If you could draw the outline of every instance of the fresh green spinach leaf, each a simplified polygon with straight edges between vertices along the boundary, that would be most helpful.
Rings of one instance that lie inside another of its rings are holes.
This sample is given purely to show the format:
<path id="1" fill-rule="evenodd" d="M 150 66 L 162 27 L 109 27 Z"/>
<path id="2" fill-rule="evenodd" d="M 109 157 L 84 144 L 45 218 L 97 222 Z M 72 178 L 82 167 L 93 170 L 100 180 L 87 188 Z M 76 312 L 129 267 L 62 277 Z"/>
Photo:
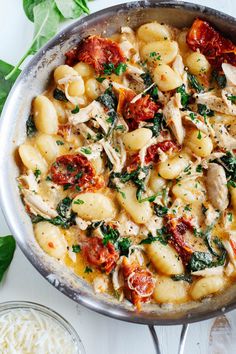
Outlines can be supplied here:
<path id="1" fill-rule="evenodd" d="M 175 90 L 177 91 L 175 92 L 180 93 L 181 97 L 181 103 L 184 108 L 186 108 L 189 103 L 191 95 L 189 95 L 186 91 L 185 85 L 183 84 Z"/>
<path id="2" fill-rule="evenodd" d="M 185 281 L 189 283 L 192 283 L 193 281 L 191 274 L 187 274 L 189 273 L 185 274 L 179 274 L 173 275 L 171 276 L 172 280 L 177 281 Z"/>
<path id="3" fill-rule="evenodd" d="M 26 123 L 26 133 L 28 137 L 31 137 L 35 135 L 37 131 L 37 129 L 34 122 L 33 115 L 30 115 L 27 120 Z"/>
<path id="4" fill-rule="evenodd" d="M 199 93 L 203 91 L 204 91 L 204 89 L 202 85 L 200 84 L 195 75 L 191 74 L 188 74 L 188 80 L 191 87 L 198 93 Z"/>
<path id="5" fill-rule="evenodd" d="M 9 266 L 13 258 L 15 249 L 16 247 L 16 243 L 13 237 L 14 236 L 9 235 L 8 236 L 2 237 L 0 237 L 0 283 L 2 279 L 5 272 Z"/>
<path id="6" fill-rule="evenodd" d="M 34 13 L 33 11 L 35 6 L 45 1 L 46 0 L 23 0 L 23 5 L 24 11 L 26 15 L 31 22 L 34 22 Z"/>
<path id="7" fill-rule="evenodd" d="M 15 70 L 14 73 L 9 80 L 6 80 L 5 78 L 14 68 L 13 66 L 1 60 L 0 61 L 0 115 L 1 113 L 4 105 L 10 91 L 15 82 L 21 71 L 20 69 Z"/>

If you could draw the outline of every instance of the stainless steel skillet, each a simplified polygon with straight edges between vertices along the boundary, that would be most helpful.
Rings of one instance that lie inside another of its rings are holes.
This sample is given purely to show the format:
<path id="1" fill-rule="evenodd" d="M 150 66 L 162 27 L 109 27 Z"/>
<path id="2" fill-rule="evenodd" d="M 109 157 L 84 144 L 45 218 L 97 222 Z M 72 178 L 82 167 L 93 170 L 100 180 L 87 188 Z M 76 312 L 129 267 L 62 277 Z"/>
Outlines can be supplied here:
<path id="1" fill-rule="evenodd" d="M 1 137 L 0 142 L 0 193 L 1 205 L 8 224 L 20 247 L 28 259 L 40 273 L 60 291 L 77 302 L 91 309 L 107 316 L 126 321 L 150 325 L 168 325 L 185 324 L 210 318 L 236 308 L 236 284 L 232 286 L 223 293 L 207 301 L 172 308 L 149 305 L 145 306 L 142 311 L 138 313 L 127 303 L 121 303 L 106 295 L 95 295 L 90 286 L 56 261 L 44 254 L 34 240 L 31 222 L 25 211 L 20 199 L 16 178 L 19 172 L 15 160 L 16 156 L 15 152 L 17 147 L 25 138 L 25 123 L 29 113 L 32 99 L 44 90 L 48 83 L 51 73 L 55 67 L 64 62 L 64 53 L 83 38 L 90 34 L 99 34 L 108 36 L 119 30 L 121 26 L 130 26 L 134 28 L 146 22 L 154 21 L 163 22 L 181 28 L 190 25 L 197 16 L 209 21 L 233 40 L 236 34 L 236 19 L 213 9 L 180 1 L 149 1 L 135 2 L 119 5 L 100 11 L 82 19 L 68 27 L 55 37 L 42 49 L 35 55 L 18 79 L 8 99 L 1 117 L 0 130 Z"/>

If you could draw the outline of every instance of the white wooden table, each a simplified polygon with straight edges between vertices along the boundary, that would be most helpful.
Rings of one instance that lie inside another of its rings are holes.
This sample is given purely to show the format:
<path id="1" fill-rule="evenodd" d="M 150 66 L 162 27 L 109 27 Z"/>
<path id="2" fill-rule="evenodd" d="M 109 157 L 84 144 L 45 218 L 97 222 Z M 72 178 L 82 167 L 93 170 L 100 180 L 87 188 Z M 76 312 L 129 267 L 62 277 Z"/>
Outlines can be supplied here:
<path id="1" fill-rule="evenodd" d="M 130 324 L 107 318 L 84 308 L 78 305 L 63 295 L 52 286 L 38 273 L 24 256 L 18 248 L 13 261 L 6 277 L 0 286 L 0 302 L 12 300 L 27 300 L 41 303 L 54 309 L 71 322 L 78 332 L 84 344 L 87 354 L 154 354 L 153 344 L 147 326 Z M 218 320 L 211 320 L 191 325 L 187 338 L 185 354 L 231 354 L 236 353 L 236 310 L 222 319 Z M 23 12 L 21 0 L 0 0 L 0 58 L 14 65 L 25 51 L 32 37 L 33 26 L 26 18 Z M 156 328 L 159 336 L 163 354 L 176 354 L 181 327 L 177 326 Z M 192 0 L 193 2 L 216 8 L 233 16 L 236 12 L 236 0 Z M 96 0 L 89 3 L 92 12 L 125 1 L 119 0 Z M 8 228 L 0 212 L 0 234 L 4 235 L 9 233 Z M 217 325 L 217 332 L 210 335 L 213 324 Z M 213 340 L 215 348 L 209 343 Z"/>

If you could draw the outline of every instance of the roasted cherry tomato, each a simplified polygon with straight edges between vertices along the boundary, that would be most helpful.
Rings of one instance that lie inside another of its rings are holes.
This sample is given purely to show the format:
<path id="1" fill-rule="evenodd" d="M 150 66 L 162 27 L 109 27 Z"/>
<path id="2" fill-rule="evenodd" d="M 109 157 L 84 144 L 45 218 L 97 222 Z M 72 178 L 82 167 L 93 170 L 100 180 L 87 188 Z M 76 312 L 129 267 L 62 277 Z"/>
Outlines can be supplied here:
<path id="1" fill-rule="evenodd" d="M 94 67 L 95 71 L 98 73 L 103 73 L 104 69 L 104 65 L 109 64 L 113 64 L 115 68 L 116 66 L 122 62 L 126 62 L 124 56 L 118 44 L 111 40 L 110 39 L 102 38 L 98 36 L 90 36 L 82 41 L 79 45 L 77 49 L 73 49 L 66 53 L 66 64 L 73 65 L 80 61 L 84 62 Z"/>
<path id="2" fill-rule="evenodd" d="M 101 187 L 101 182 L 99 178 L 95 175 L 95 171 L 93 167 L 86 157 L 77 153 L 76 155 L 65 155 L 58 157 L 52 165 L 50 170 L 51 176 L 53 182 L 59 185 L 68 185 L 68 189 L 77 186 L 77 190 L 81 189 L 83 191 L 91 189 L 97 189 Z"/>
<path id="3" fill-rule="evenodd" d="M 124 117 L 128 120 L 131 119 L 137 122 L 149 120 L 154 118 L 154 116 L 158 109 L 160 108 L 159 105 L 150 99 L 150 95 L 146 95 L 138 99 L 137 101 L 133 102 L 128 102 L 125 106 L 123 112 Z"/>
<path id="4" fill-rule="evenodd" d="M 181 257 L 184 262 L 188 264 L 189 258 L 190 260 L 191 255 L 194 251 L 187 243 L 185 239 L 185 234 L 188 230 L 193 231 L 193 227 L 191 221 L 182 217 L 178 219 L 173 218 L 169 220 L 168 229 L 168 230 L 171 235 L 170 243 L 171 243 Z"/>
<path id="5" fill-rule="evenodd" d="M 155 162 L 156 164 L 159 160 L 159 155 L 158 151 L 159 149 L 163 151 L 163 152 L 167 152 L 170 150 L 174 151 L 178 150 L 178 148 L 176 144 L 170 140 L 165 140 L 167 141 L 160 142 L 156 144 L 154 144 L 148 147 L 147 150 L 145 158 L 145 163 Z"/>
<path id="6" fill-rule="evenodd" d="M 139 308 L 141 302 L 145 302 L 149 301 L 153 293 L 155 284 L 153 276 L 151 272 L 147 269 L 143 268 L 138 265 L 133 263 L 130 265 L 126 258 L 124 258 L 122 266 L 122 270 L 125 282 L 124 287 L 124 291 L 126 298 Z"/>
<path id="7" fill-rule="evenodd" d="M 236 66 L 236 47 L 231 40 L 225 38 L 217 31 L 207 22 L 200 19 L 196 19 L 192 25 L 188 33 L 187 38 L 187 42 L 190 48 L 194 51 L 199 50 L 203 54 L 204 54 L 212 66 L 217 69 L 221 69 L 221 63 L 226 62 Z"/>
<path id="8" fill-rule="evenodd" d="M 83 243 L 81 247 L 83 255 L 88 263 L 94 266 L 102 271 L 105 271 L 106 274 L 109 274 L 114 268 L 119 257 L 119 254 L 115 249 L 114 245 L 110 242 L 108 242 L 106 246 L 103 244 L 102 239 L 101 239 L 97 237 L 89 237 L 87 241 Z"/>

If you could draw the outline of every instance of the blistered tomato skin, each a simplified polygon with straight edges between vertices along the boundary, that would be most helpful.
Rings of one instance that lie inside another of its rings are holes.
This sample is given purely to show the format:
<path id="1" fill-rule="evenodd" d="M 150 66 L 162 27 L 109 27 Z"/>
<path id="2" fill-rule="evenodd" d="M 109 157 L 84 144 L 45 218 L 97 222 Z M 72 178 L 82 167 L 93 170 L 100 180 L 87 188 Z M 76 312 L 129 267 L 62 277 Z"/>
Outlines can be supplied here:
<path id="1" fill-rule="evenodd" d="M 159 149 L 165 153 L 171 150 L 174 151 L 178 150 L 178 146 L 173 142 L 169 140 L 167 140 L 156 144 L 154 144 L 148 147 L 145 158 L 145 163 L 155 162 L 156 164 L 159 160 Z"/>
<path id="2" fill-rule="evenodd" d="M 79 45 L 78 49 L 75 48 L 70 51 L 66 53 L 66 65 L 74 65 L 80 61 L 88 64 L 94 67 L 96 72 L 102 74 L 104 70 L 104 65 L 109 64 L 113 64 L 115 68 L 119 63 L 125 62 L 125 58 L 122 52 L 117 43 L 109 39 L 98 37 L 100 36 L 90 36 L 83 40 Z"/>
<path id="3" fill-rule="evenodd" d="M 187 264 L 191 256 L 194 251 L 185 241 L 185 237 L 184 236 L 185 234 L 188 230 L 193 231 L 193 227 L 191 221 L 183 217 L 177 219 L 174 218 L 169 220 L 168 229 L 171 236 L 170 241 L 170 242 L 176 250 L 182 259 Z"/>
<path id="4" fill-rule="evenodd" d="M 114 268 L 119 257 L 119 254 L 115 249 L 114 245 L 110 242 L 105 246 L 100 238 L 96 237 L 90 237 L 87 241 L 83 243 L 81 247 L 82 249 L 82 253 L 88 263 L 93 266 L 103 271 L 107 274 L 111 274 L 110 273 Z"/>
<path id="5" fill-rule="evenodd" d="M 125 118 L 128 120 L 131 119 L 137 122 L 149 120 L 154 118 L 154 116 L 158 109 L 160 108 L 158 104 L 151 100 L 149 95 L 139 98 L 137 101 L 133 102 L 129 102 L 125 105 L 123 113 Z"/>
<path id="6" fill-rule="evenodd" d="M 190 48 L 194 51 L 199 50 L 203 54 L 204 54 L 212 66 L 217 69 L 221 69 L 221 63 L 225 62 L 230 64 L 236 66 L 236 47 L 231 40 L 225 38 L 217 31 L 207 22 L 200 19 L 196 19 L 193 24 L 188 33 L 186 40 Z"/>
<path id="7" fill-rule="evenodd" d="M 100 183 L 99 178 L 95 175 L 95 171 L 93 167 L 86 157 L 77 153 L 76 155 L 63 155 L 57 158 L 55 162 L 52 165 L 50 170 L 51 176 L 53 182 L 59 185 L 64 185 L 62 186 L 68 185 L 69 188 L 77 187 L 77 191 L 84 191 L 92 189 L 97 189 L 100 187 Z"/>
<path id="8" fill-rule="evenodd" d="M 125 257 L 123 262 L 122 269 L 123 274 L 125 283 L 124 289 L 126 297 L 139 309 L 142 302 L 146 302 L 150 301 L 152 295 L 154 290 L 155 284 L 153 276 L 151 272 L 147 269 L 141 267 L 136 264 L 130 264 Z"/>

